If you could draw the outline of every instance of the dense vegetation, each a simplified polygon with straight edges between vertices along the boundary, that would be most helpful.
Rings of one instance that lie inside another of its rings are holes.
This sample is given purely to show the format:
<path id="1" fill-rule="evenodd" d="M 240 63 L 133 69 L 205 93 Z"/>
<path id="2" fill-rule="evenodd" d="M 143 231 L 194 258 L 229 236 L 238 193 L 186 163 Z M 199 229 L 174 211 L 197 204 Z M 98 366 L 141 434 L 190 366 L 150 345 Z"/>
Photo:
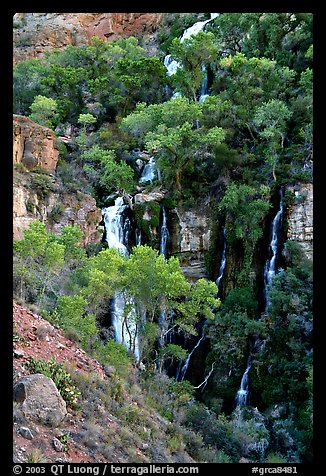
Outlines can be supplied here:
<path id="1" fill-rule="evenodd" d="M 37 305 L 44 316 L 64 329 L 102 362 L 111 362 L 123 375 L 124 364 L 135 356 L 113 340 L 113 333 L 104 329 L 111 301 L 118 291 L 125 296 L 125 319 L 132 320 L 141 337 L 140 355 L 147 368 L 139 384 L 148 391 L 148 403 L 175 424 L 178 444 L 182 440 L 190 454 L 198 461 L 237 462 L 243 457 L 260 462 L 312 462 L 312 268 L 299 245 L 289 240 L 284 245 L 282 265 L 269 290 L 270 305 L 261 319 L 262 301 L 257 268 L 257 253 L 264 241 L 280 188 L 312 180 L 312 13 L 224 13 L 209 23 L 204 31 L 181 43 L 179 37 L 184 27 L 197 20 L 196 14 L 176 18 L 169 34 L 160 32 L 161 50 L 158 56 L 150 56 L 134 37 L 107 42 L 94 37 L 86 47 L 71 46 L 45 54 L 44 58 L 24 61 L 14 67 L 14 113 L 24 115 L 62 135 L 70 128 L 72 139 L 68 147 L 60 144 L 60 158 L 56 175 L 66 189 L 72 192 L 82 190 L 92 194 L 99 206 L 108 205 L 116 193 L 129 199 L 137 190 L 139 175 L 136 162 L 142 150 L 154 156 L 160 175 L 147 189 L 158 187 L 166 189 L 165 206 L 192 208 L 204 197 L 213 197 L 217 204 L 214 212 L 218 230 L 213 231 L 213 246 L 223 223 L 226 228 L 228 255 L 237 257 L 234 278 L 229 292 L 217 299 L 216 270 L 212 264 L 217 251 L 214 245 L 206 258 L 210 280 L 187 281 L 176 257 L 163 258 L 148 231 L 145 245 L 132 248 L 130 256 L 122 256 L 116 249 L 81 247 L 82 236 L 78 227 L 66 226 L 58 236 L 48 232 L 44 224 L 35 221 L 14 244 L 14 285 L 15 297 Z M 210 343 L 203 379 L 211 372 L 205 386 L 196 389 L 189 381 L 177 382 L 168 372 L 168 367 L 185 361 L 188 351 L 180 344 L 168 342 L 166 335 L 177 329 L 185 336 L 198 335 L 198 324 L 202 325 Z M 234 408 L 234 399 L 249 353 L 255 351 L 250 377 L 253 405 Z M 167 51 L 182 65 L 173 76 L 168 76 L 162 60 Z M 200 102 L 200 88 L 207 72 L 209 97 Z M 35 188 L 47 183 L 47 173 L 37 173 Z M 289 192 L 285 196 L 285 209 L 295 198 Z M 160 316 L 164 312 L 167 327 L 161 329 Z M 257 350 L 253 347 L 257 340 L 265 343 Z M 170 98 L 173 92 L 181 93 L 175 99 Z"/>

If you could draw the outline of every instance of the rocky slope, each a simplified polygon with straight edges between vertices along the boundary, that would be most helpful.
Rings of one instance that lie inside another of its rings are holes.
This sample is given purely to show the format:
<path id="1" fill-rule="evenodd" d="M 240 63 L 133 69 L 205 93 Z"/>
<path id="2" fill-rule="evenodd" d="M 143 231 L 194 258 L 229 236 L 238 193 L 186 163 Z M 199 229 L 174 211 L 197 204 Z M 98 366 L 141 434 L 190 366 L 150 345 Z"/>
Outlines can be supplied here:
<path id="1" fill-rule="evenodd" d="M 156 36 L 164 14 L 160 13 L 15 13 L 14 18 L 14 33 L 13 37 L 14 47 L 14 53 L 13 58 L 14 64 L 23 60 L 42 57 L 46 49 L 50 51 L 56 48 L 62 48 L 70 44 L 78 46 L 87 44 L 92 36 L 97 36 L 102 39 L 112 40 L 133 35 L 142 38 L 149 51 L 156 52 Z"/>
<path id="2" fill-rule="evenodd" d="M 14 326 L 14 421 L 13 432 L 14 462 L 25 462 L 34 458 L 33 462 L 91 462 L 133 463 L 137 462 L 190 463 L 195 461 L 181 448 L 176 452 L 170 442 L 171 424 L 145 403 L 142 391 L 137 384 L 136 370 L 130 366 L 128 381 L 119 378 L 113 366 L 102 366 L 75 343 L 64 335 L 62 331 L 29 309 L 14 302 L 13 308 Z M 73 409 L 63 404 L 56 391 L 51 380 L 39 374 L 31 374 L 28 365 L 30 358 L 48 360 L 55 357 L 56 362 L 64 364 L 81 391 L 77 408 Z M 63 435 L 69 435 L 66 446 L 59 442 Z M 55 417 L 46 423 L 44 419 L 49 412 Z M 43 395 L 41 400 L 37 398 L 39 394 Z"/>

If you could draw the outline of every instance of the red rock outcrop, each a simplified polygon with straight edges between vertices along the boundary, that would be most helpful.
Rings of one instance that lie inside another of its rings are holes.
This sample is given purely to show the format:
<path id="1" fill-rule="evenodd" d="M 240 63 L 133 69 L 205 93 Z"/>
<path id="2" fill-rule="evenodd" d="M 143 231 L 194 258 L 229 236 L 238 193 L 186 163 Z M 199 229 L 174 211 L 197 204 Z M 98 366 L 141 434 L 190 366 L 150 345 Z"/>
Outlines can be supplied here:
<path id="1" fill-rule="evenodd" d="M 163 13 L 15 13 L 14 18 L 14 30 L 13 34 L 14 52 L 13 60 L 14 64 L 20 61 L 32 58 L 42 57 L 45 50 L 51 50 L 55 48 L 62 48 L 70 44 L 80 46 L 87 44 L 91 37 L 95 35 L 102 39 L 109 40 L 130 36 L 142 37 L 145 42 L 151 43 L 155 34 L 163 20 Z"/>
<path id="2" fill-rule="evenodd" d="M 59 154 L 56 137 L 53 131 L 36 123 L 27 117 L 18 115 L 14 115 L 13 124 L 13 163 L 22 163 L 28 170 L 36 166 L 41 166 L 51 172 L 55 171 Z"/>

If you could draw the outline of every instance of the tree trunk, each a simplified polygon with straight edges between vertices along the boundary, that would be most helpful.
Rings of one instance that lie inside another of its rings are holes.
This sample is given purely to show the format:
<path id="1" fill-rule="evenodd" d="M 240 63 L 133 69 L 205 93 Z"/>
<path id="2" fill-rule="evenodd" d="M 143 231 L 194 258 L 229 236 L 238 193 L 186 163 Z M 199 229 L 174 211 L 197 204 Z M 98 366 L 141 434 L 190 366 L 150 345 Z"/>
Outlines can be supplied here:
<path id="1" fill-rule="evenodd" d="M 176 187 L 178 192 L 181 192 L 181 171 L 177 169 L 176 172 Z"/>

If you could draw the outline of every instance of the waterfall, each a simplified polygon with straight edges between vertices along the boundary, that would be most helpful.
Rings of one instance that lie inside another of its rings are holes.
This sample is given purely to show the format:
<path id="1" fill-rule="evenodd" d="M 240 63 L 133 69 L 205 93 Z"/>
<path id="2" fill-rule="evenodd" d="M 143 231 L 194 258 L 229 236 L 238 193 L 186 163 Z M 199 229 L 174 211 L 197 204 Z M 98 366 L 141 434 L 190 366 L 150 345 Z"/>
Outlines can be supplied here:
<path id="1" fill-rule="evenodd" d="M 128 256 L 127 242 L 130 231 L 130 220 L 126 219 L 124 222 L 123 213 L 129 207 L 123 203 L 123 197 L 118 197 L 115 201 L 114 205 L 109 207 L 103 208 L 102 210 L 106 233 L 106 239 L 109 248 L 115 248 L 124 256 Z M 117 293 L 113 299 L 112 318 L 112 324 L 114 329 L 116 341 L 125 345 L 128 349 L 133 350 L 137 361 L 139 360 L 139 345 L 136 325 L 132 317 L 133 311 L 130 312 L 125 322 L 124 317 L 125 300 L 122 293 Z"/>
<path id="2" fill-rule="evenodd" d="M 209 96 L 208 91 L 208 83 L 207 68 L 204 64 L 201 69 L 205 74 L 205 76 L 201 86 L 199 101 L 199 102 L 203 102 Z"/>
<path id="3" fill-rule="evenodd" d="M 167 225 L 167 214 L 164 206 L 162 206 L 162 210 L 163 216 L 160 234 L 160 254 L 163 254 L 166 258 L 167 256 L 167 246 L 169 235 L 169 233 Z"/>
<path id="4" fill-rule="evenodd" d="M 185 377 L 191 357 L 195 350 L 196 350 L 200 343 L 205 337 L 203 334 L 202 336 L 198 341 L 192 350 L 189 354 L 181 370 L 181 376 L 180 381 L 183 381 Z M 176 380 L 178 380 L 179 372 L 178 373 L 176 377 Z"/>
<path id="5" fill-rule="evenodd" d="M 251 367 L 251 360 L 250 355 L 248 358 L 247 365 L 246 369 L 242 377 L 240 388 L 237 393 L 236 396 L 235 403 L 236 401 L 236 406 L 242 405 L 246 405 L 248 400 L 249 391 L 248 389 L 249 379 L 248 375 Z"/>
<path id="6" fill-rule="evenodd" d="M 138 229 L 138 227 L 136 227 L 135 232 L 135 238 L 136 246 L 140 246 L 141 244 L 142 238 L 141 234 L 141 230 Z"/>
<path id="7" fill-rule="evenodd" d="M 265 307 L 265 312 L 270 304 L 269 299 L 269 287 L 276 272 L 276 260 L 278 248 L 279 234 L 281 228 L 283 209 L 283 191 L 281 187 L 280 192 L 280 197 L 279 208 L 273 220 L 271 230 L 271 240 L 269 245 L 270 257 L 266 262 L 264 268 L 264 285 Z M 248 391 L 249 379 L 248 375 L 251 367 L 251 359 L 249 355 L 246 369 L 242 377 L 240 388 L 237 393 L 235 401 L 236 406 L 242 405 L 246 405 L 248 401 Z M 265 341 L 261 342 L 258 338 L 253 346 L 259 350 L 263 348 Z"/>
<path id="8" fill-rule="evenodd" d="M 167 224 L 167 214 L 164 206 L 162 204 L 162 223 L 160 231 L 160 254 L 162 254 L 166 259 L 167 255 L 167 246 L 169 235 Z M 159 319 L 159 324 L 161 328 L 162 332 L 161 346 L 162 345 L 163 346 L 166 340 L 166 337 L 163 338 L 164 333 L 167 329 L 166 313 L 163 310 L 160 314 Z M 174 332 L 172 331 L 169 333 L 171 334 Z"/>
<path id="9" fill-rule="evenodd" d="M 223 234 L 224 240 L 222 256 L 221 262 L 219 270 L 219 274 L 217 279 L 216 281 L 216 285 L 219 287 L 220 282 L 223 276 L 226 264 L 226 229 L 224 225 L 223 230 Z"/>
<path id="10" fill-rule="evenodd" d="M 127 206 L 125 205 L 122 197 L 118 197 L 115 201 L 114 206 L 107 207 L 102 209 L 105 226 L 106 234 L 106 239 L 109 248 L 117 248 L 122 255 L 128 255 L 128 250 L 124 243 L 123 222 L 123 213 Z"/>
<path id="11" fill-rule="evenodd" d="M 145 166 L 143 170 L 142 174 L 139 180 L 140 183 L 151 182 L 156 178 L 156 167 L 154 157 L 150 157 L 149 161 Z"/>
<path id="12" fill-rule="evenodd" d="M 203 30 L 207 23 L 211 22 L 214 19 L 220 14 L 218 13 L 210 13 L 210 19 L 203 21 L 199 21 L 194 24 L 190 27 L 186 29 L 180 39 L 181 44 L 185 39 L 189 39 L 192 35 L 196 35 L 198 32 Z M 172 59 L 170 54 L 165 56 L 164 62 L 164 66 L 166 67 L 168 75 L 171 76 L 176 73 L 177 69 L 180 68 L 180 63 L 177 61 Z M 171 97 L 174 98 L 181 93 L 176 93 Z"/>
<path id="13" fill-rule="evenodd" d="M 276 272 L 276 261 L 278 246 L 278 241 L 280 228 L 282 223 L 283 207 L 283 191 L 281 187 L 280 192 L 280 202 L 279 209 L 273 220 L 272 224 L 271 237 L 271 241 L 269 247 L 270 255 L 271 257 L 266 262 L 264 269 L 264 284 L 265 306 L 265 310 L 267 310 L 270 303 L 269 300 L 269 287 Z"/>

